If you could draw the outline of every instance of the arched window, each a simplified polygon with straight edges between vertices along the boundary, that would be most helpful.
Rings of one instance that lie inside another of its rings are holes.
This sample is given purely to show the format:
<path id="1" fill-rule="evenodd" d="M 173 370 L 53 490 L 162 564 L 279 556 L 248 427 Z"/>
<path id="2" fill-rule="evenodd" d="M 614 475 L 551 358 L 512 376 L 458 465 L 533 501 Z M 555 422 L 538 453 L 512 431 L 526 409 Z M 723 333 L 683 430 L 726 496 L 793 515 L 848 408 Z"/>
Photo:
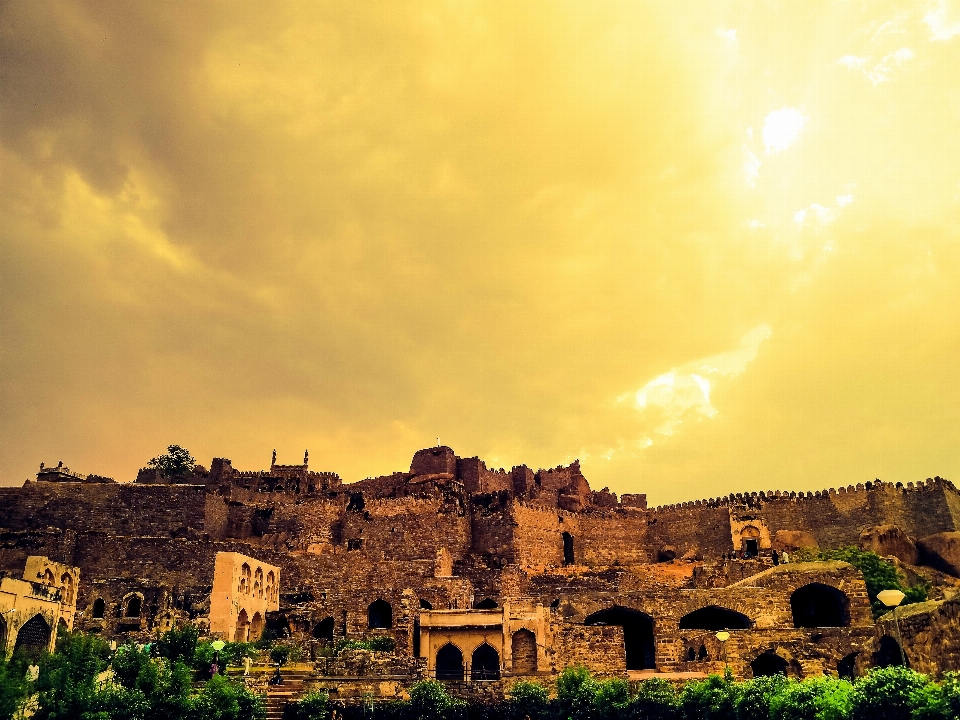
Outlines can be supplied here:
<path id="1" fill-rule="evenodd" d="M 314 638 L 331 642 L 333 639 L 335 622 L 333 617 L 327 617 L 316 624 L 313 629 L 312 634 Z"/>
<path id="2" fill-rule="evenodd" d="M 368 627 L 371 629 L 387 629 L 392 627 L 392 610 L 391 605 L 382 599 L 379 599 L 370 604 L 368 611 Z"/>
<path id="3" fill-rule="evenodd" d="M 562 533 L 564 564 L 573 564 L 575 561 L 574 546 L 574 538 L 570 533 L 566 531 Z"/>
<path id="4" fill-rule="evenodd" d="M 15 652 L 19 650 L 31 658 L 35 658 L 48 648 L 51 636 L 51 627 L 41 615 L 37 613 L 19 629 L 15 646 Z"/>
<path id="5" fill-rule="evenodd" d="M 474 609 L 496 609 L 498 606 L 495 600 L 489 598 L 485 598 L 474 605 Z"/>
<path id="6" fill-rule="evenodd" d="M 421 609 L 432 610 L 433 608 L 432 604 L 427 600 L 421 598 L 419 602 Z"/>
<path id="7" fill-rule="evenodd" d="M 471 677 L 473 681 L 496 680 L 500 680 L 500 661 L 498 652 L 491 646 L 486 643 L 482 643 L 474 652 L 472 656 L 471 667 Z"/>
<path id="8" fill-rule="evenodd" d="M 74 583 L 72 575 L 68 573 L 64 573 L 61 578 L 60 586 L 62 598 L 62 603 L 68 605 L 72 605 L 74 600 Z"/>
<path id="9" fill-rule="evenodd" d="M 48 568 L 43 572 L 42 584 L 48 585 L 52 586 L 55 585 L 55 578 L 53 572 Z"/>
<path id="10" fill-rule="evenodd" d="M 734 629 L 747 629 L 752 625 L 749 618 L 741 613 L 718 606 L 711 605 L 701 608 L 686 615 L 680 619 L 679 626 L 680 630 L 693 629 L 716 631 Z"/>
<path id="11" fill-rule="evenodd" d="M 435 668 L 436 670 L 436 676 L 437 680 L 463 681 L 464 677 L 464 664 L 462 652 L 453 644 L 447 643 L 437 652 Z"/>
<path id="12" fill-rule="evenodd" d="M 276 593 L 277 593 L 275 576 L 273 570 L 267 572 L 266 585 L 266 599 L 270 602 L 274 602 L 277 600 Z"/>
<path id="13" fill-rule="evenodd" d="M 254 580 L 253 591 L 254 597 L 261 599 L 264 597 L 263 584 L 264 578 L 262 569 L 257 566 L 254 576 Z"/>
<path id="14" fill-rule="evenodd" d="M 656 661 L 652 618 L 644 613 L 634 610 L 617 606 L 592 614 L 585 619 L 584 625 L 619 625 L 623 628 L 626 669 L 631 670 L 651 669 L 655 668 Z"/>
<path id="15" fill-rule="evenodd" d="M 513 634 L 511 646 L 512 656 L 512 668 L 514 675 L 531 674 L 536 672 L 538 663 L 536 637 L 534 633 L 526 629 L 521 629 Z"/>
<path id="16" fill-rule="evenodd" d="M 241 576 L 239 586 L 239 592 L 242 594 L 250 594 L 251 590 L 251 569 L 248 563 L 244 563 L 241 568 Z"/>
<path id="17" fill-rule="evenodd" d="M 99 598 L 94 601 L 92 611 L 92 617 L 95 619 L 100 619 L 104 618 L 105 608 L 105 601 L 101 598 Z"/>
<path id="18" fill-rule="evenodd" d="M 757 677 L 770 676 L 778 674 L 787 675 L 788 664 L 786 660 L 778 655 L 773 650 L 768 650 L 751 662 L 751 666 L 753 677 Z"/>
<path id="19" fill-rule="evenodd" d="M 696 660 L 696 656 L 697 654 L 694 648 L 692 646 L 688 648 L 687 657 L 687 661 L 691 662 Z"/>
<path id="20" fill-rule="evenodd" d="M 795 628 L 835 627 L 850 626 L 849 601 L 845 593 L 831 586 L 819 583 L 811 583 L 796 590 L 792 595 L 790 600 Z"/>
<path id="21" fill-rule="evenodd" d="M 698 653 L 697 657 L 698 661 L 705 661 L 709 659 L 708 651 L 707 650 L 705 644 L 701 644 Z"/>
<path id="22" fill-rule="evenodd" d="M 127 600 L 125 608 L 124 616 L 128 618 L 140 618 L 142 607 L 142 598 L 138 595 L 132 595 Z"/>

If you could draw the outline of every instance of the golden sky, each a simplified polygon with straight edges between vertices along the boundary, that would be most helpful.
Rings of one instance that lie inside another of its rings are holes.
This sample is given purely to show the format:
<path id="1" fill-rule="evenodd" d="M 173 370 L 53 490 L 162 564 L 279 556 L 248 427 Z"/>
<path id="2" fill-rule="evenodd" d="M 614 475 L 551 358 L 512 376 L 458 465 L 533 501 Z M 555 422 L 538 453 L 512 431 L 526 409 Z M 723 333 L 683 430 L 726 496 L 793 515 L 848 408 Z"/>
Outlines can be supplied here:
<path id="1" fill-rule="evenodd" d="M 551 467 L 578 458 L 593 487 L 647 493 L 653 505 L 747 490 L 821 488 L 880 479 L 960 478 L 960 5 L 943 2 L 389 2 L 9 2 L 0 5 L 0 484 L 20 484 L 44 461 L 126 480 L 171 442 L 187 446 L 202 464 L 223 455 L 245 470 L 299 460 L 309 447 L 312 467 L 339 472 L 346 481 L 407 468 L 413 452 L 438 441 L 495 466 Z"/>

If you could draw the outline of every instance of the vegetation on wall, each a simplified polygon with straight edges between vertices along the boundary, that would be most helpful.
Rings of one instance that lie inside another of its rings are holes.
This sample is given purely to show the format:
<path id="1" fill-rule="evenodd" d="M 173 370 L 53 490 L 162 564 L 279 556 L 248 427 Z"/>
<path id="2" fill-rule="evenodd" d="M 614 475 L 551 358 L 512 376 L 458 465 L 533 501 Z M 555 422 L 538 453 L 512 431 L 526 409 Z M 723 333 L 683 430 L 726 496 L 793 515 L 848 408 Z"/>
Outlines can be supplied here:
<path id="1" fill-rule="evenodd" d="M 171 445 L 167 447 L 168 452 L 152 459 L 148 462 L 148 466 L 157 470 L 161 476 L 172 479 L 181 478 L 189 474 L 195 468 L 195 460 L 190 454 L 188 450 L 178 445 Z"/>

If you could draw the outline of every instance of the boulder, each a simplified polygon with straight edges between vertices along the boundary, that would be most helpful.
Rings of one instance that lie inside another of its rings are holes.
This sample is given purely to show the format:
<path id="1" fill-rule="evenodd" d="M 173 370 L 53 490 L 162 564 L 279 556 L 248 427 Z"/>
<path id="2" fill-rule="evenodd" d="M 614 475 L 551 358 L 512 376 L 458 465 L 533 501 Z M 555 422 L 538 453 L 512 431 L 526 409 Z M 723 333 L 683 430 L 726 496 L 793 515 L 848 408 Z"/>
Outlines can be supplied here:
<path id="1" fill-rule="evenodd" d="M 780 552 L 785 551 L 794 551 L 800 548 L 813 548 L 818 547 L 818 543 L 812 534 L 806 531 L 794 530 L 779 530 L 775 534 L 772 540 L 771 545 L 772 549 Z"/>
<path id="2" fill-rule="evenodd" d="M 861 550 L 873 551 L 882 556 L 894 556 L 906 564 L 917 565 L 919 554 L 915 542 L 899 527 L 895 525 L 880 525 L 865 529 L 859 535 L 859 546 Z"/>
<path id="3" fill-rule="evenodd" d="M 942 532 L 919 539 L 916 544 L 919 551 L 919 563 L 939 569 L 956 577 L 960 577 L 960 532 Z"/>

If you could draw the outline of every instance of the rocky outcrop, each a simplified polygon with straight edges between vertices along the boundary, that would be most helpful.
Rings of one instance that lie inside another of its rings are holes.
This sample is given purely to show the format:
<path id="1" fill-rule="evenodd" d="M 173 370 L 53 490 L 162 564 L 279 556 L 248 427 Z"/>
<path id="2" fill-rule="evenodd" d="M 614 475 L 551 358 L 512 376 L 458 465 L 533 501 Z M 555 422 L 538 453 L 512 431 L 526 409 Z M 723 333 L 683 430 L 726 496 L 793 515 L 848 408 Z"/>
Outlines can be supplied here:
<path id="1" fill-rule="evenodd" d="M 814 548 L 818 546 L 816 539 L 810 532 L 797 530 L 779 530 L 775 534 L 772 540 L 772 549 L 779 551 L 794 551 L 800 548 Z"/>
<path id="2" fill-rule="evenodd" d="M 960 578 L 960 532 L 942 532 L 922 538 L 917 543 L 921 563 L 941 570 Z"/>
<path id="3" fill-rule="evenodd" d="M 861 531 L 859 538 L 859 546 L 861 550 L 872 551 L 882 556 L 892 556 L 909 565 L 917 565 L 919 554 L 915 542 L 898 526 L 889 524 L 871 527 Z"/>

